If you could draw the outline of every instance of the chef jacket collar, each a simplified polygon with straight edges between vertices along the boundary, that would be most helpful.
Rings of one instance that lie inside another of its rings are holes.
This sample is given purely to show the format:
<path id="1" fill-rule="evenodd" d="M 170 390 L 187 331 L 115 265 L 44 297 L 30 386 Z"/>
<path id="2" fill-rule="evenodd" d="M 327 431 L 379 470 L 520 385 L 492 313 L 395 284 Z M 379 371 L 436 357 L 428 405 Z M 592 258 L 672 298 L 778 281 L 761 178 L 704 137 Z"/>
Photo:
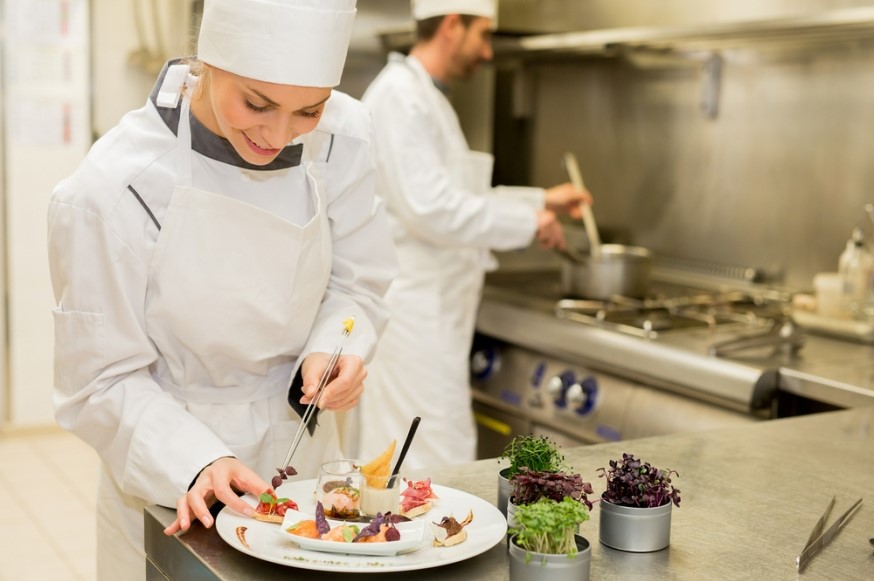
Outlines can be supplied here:
<path id="1" fill-rule="evenodd" d="M 237 152 L 228 140 L 215 134 L 204 126 L 194 115 L 190 113 L 191 125 L 191 145 L 193 150 L 211 159 L 248 170 L 259 171 L 267 171 L 285 169 L 300 165 L 304 144 L 299 144 L 286 146 L 274 160 L 266 165 L 256 165 L 246 162 Z M 172 133 L 176 136 L 181 113 L 181 102 L 174 108 L 158 107 L 157 102 L 158 95 L 170 65 L 180 63 L 182 59 L 177 59 L 166 62 L 149 97 L 158 113 Z"/>
<path id="2" fill-rule="evenodd" d="M 436 78 L 432 77 L 432 81 L 436 88 L 442 93 L 449 98 L 450 92 L 450 85 Z"/>

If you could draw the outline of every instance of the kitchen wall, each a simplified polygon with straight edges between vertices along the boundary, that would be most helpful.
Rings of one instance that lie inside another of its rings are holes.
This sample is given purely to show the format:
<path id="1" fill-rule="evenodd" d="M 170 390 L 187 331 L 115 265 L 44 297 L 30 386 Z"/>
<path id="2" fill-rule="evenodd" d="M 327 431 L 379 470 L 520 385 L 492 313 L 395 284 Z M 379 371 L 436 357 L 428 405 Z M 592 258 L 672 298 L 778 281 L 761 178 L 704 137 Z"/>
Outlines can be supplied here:
<path id="1" fill-rule="evenodd" d="M 6 34 L 0 38 L 2 82 L 3 170 L 0 174 L 1 230 L 3 255 L 0 262 L 5 268 L 0 276 L 3 314 L 0 318 L 3 352 L 0 356 L 0 428 L 38 426 L 54 422 L 51 402 L 53 333 L 51 308 L 54 304 L 46 259 L 46 207 L 53 187 L 77 166 L 90 145 L 88 105 L 88 0 L 44 0 L 36 4 L 30 0 L 3 0 L 0 27 Z"/>
<path id="2" fill-rule="evenodd" d="M 558 160 L 565 149 L 576 152 L 587 184 L 596 199 L 595 214 L 608 239 L 650 247 L 656 254 L 762 268 L 774 284 L 810 289 L 815 272 L 836 269 L 838 257 L 853 227 L 860 224 L 874 241 L 874 229 L 862 209 L 865 203 L 874 201 L 874 97 L 874 39 L 869 35 L 808 44 L 750 43 L 718 50 L 723 59 L 717 117 L 704 116 L 699 107 L 704 78 L 702 52 L 633 52 L 610 58 L 542 59 L 505 73 L 514 76 L 522 69 L 529 78 L 530 119 L 520 150 L 526 152 L 530 182 L 545 185 L 566 179 Z M 657 11 L 648 3 L 622 2 L 622 12 L 607 2 L 570 3 L 550 1 L 539 4 L 545 11 L 560 4 L 569 8 L 568 17 L 584 28 L 690 23 L 711 13 L 740 18 L 808 13 L 812 10 L 865 5 L 869 2 L 660 2 Z"/>

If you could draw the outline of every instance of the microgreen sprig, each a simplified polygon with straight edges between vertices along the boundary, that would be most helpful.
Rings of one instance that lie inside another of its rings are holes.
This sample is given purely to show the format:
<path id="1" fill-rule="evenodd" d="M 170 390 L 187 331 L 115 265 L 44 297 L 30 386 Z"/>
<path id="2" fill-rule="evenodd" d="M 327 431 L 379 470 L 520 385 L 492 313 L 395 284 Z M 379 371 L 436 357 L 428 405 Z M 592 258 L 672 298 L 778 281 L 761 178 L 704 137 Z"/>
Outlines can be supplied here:
<path id="1" fill-rule="evenodd" d="M 274 488 L 278 488 L 282 483 L 282 481 L 287 479 L 290 476 L 294 476 L 298 473 L 292 466 L 288 466 L 284 468 L 277 468 L 278 475 L 274 476 L 271 481 L 271 483 Z"/>

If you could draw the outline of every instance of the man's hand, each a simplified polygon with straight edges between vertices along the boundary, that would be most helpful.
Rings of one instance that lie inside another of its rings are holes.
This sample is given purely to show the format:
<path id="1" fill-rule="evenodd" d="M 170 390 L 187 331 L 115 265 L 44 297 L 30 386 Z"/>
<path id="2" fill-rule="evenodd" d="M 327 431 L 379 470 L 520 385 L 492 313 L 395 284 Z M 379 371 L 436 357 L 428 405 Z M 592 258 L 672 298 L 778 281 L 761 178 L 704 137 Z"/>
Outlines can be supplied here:
<path id="1" fill-rule="evenodd" d="M 558 214 L 567 214 L 572 217 L 578 219 L 582 219 L 582 214 L 579 203 L 592 204 L 592 198 L 590 194 L 587 190 L 580 190 L 576 188 L 570 183 L 564 183 L 553 187 L 546 189 L 545 202 L 546 209 L 550 210 Z"/>
<path id="2" fill-rule="evenodd" d="M 539 210 L 537 216 L 537 225 L 536 238 L 542 248 L 548 249 L 555 248 L 563 249 L 566 247 L 563 229 L 561 225 L 556 218 L 555 213 L 549 210 Z"/>

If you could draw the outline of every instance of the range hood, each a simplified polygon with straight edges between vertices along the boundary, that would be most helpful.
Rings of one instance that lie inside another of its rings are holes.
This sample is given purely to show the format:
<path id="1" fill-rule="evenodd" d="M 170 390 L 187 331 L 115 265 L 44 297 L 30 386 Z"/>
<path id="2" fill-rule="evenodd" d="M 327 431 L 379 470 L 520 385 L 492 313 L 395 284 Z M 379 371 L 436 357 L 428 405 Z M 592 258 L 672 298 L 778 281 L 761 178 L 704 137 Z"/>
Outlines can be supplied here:
<path id="1" fill-rule="evenodd" d="M 620 3 L 609 0 L 590 0 L 586 2 L 567 0 L 500 0 L 495 44 L 496 56 L 533 56 L 555 54 L 578 55 L 610 55 L 630 49 L 675 50 L 712 50 L 775 43 L 805 46 L 815 44 L 874 37 L 874 6 L 866 0 L 835 2 L 816 0 L 770 0 L 730 3 L 720 0 L 700 0 L 690 5 L 686 0 L 666 0 L 656 3 L 646 0 L 625 0 Z M 353 40 L 352 50 L 408 50 L 414 39 L 408 0 L 368 0 L 359 4 L 359 32 Z"/>

